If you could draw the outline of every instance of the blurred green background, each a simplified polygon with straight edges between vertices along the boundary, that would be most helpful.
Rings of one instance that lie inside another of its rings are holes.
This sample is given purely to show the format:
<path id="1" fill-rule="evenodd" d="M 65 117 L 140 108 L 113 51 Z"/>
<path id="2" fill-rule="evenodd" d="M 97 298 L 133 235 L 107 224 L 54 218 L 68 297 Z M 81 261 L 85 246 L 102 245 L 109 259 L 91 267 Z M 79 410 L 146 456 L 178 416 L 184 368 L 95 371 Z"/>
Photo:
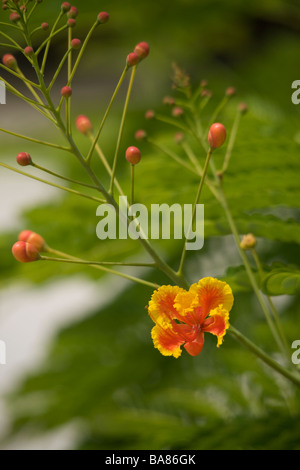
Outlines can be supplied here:
<path id="1" fill-rule="evenodd" d="M 166 358 L 153 348 L 150 332 L 153 325 L 145 309 L 152 293 L 150 288 L 125 282 L 121 278 L 102 276 L 95 270 L 51 263 L 20 265 L 12 257 L 10 249 L 20 230 L 27 228 L 42 234 L 51 247 L 88 259 L 110 260 L 145 259 L 133 241 L 99 241 L 96 237 L 96 206 L 91 202 L 55 191 L 1 169 L 0 238 L 0 338 L 7 344 L 7 364 L 0 366 L 1 448 L 162 449 L 300 449 L 299 392 L 260 363 L 228 335 L 221 348 L 216 349 L 215 337 L 209 337 L 201 354 L 196 359 L 184 353 L 180 359 Z M 100 9 L 110 12 L 110 22 L 96 30 L 73 84 L 73 123 L 77 114 L 87 114 L 96 126 L 101 120 L 129 53 L 138 41 L 149 41 L 151 53 L 138 69 L 120 153 L 129 145 L 136 145 L 133 132 L 140 127 L 178 152 L 173 140 L 174 130 L 169 126 L 145 120 L 144 113 L 149 108 L 169 114 L 161 99 L 171 93 L 172 63 L 176 63 L 190 74 L 193 86 L 207 78 L 213 97 L 204 117 L 208 119 L 229 86 L 235 86 L 238 93 L 220 117 L 230 132 L 237 104 L 245 100 L 250 108 L 241 123 L 229 170 L 224 180 L 224 188 L 240 233 L 253 232 L 258 238 L 258 252 L 267 270 L 279 262 L 299 270 L 300 218 L 299 159 L 299 107 L 291 104 L 292 82 L 299 79 L 300 27 L 300 8 L 297 1 L 263 0 L 258 1 L 182 0 L 153 2 L 74 1 L 80 12 L 74 35 L 82 40 Z M 207 190 L 203 194 L 205 209 L 205 246 L 200 252 L 190 252 L 187 261 L 187 277 L 191 283 L 203 277 L 214 276 L 226 279 L 234 289 L 235 301 L 231 316 L 232 323 L 277 359 L 275 344 L 251 290 L 223 212 Z M 191 203 L 194 199 L 198 180 L 146 143 L 141 145 L 143 159 L 136 172 L 136 198 L 141 202 Z M 36 162 L 75 178 L 82 178 L 81 171 L 70 156 L 1 134 L 1 161 L 14 165 L 16 153 L 28 151 Z M 0 127 L 49 141 L 61 142 L 56 130 L 13 96 L 7 95 L 7 105 L 1 105 Z M 274 297 L 289 344 L 300 338 L 299 317 L 299 293 Z M 114 150 L 126 87 L 125 83 L 114 106 L 101 138 L 102 147 L 111 161 Z M 33 24 L 53 23 L 61 2 L 45 0 L 34 13 Z M 53 42 L 46 74 L 52 74 L 66 48 L 66 38 L 63 34 Z M 181 243 L 171 241 L 155 244 L 171 265 L 178 266 Z M 122 161 L 118 170 L 118 179 L 129 189 L 129 167 Z M 87 141 L 74 129 L 74 136 L 83 151 L 89 147 Z M 150 272 L 148 279 L 166 284 L 166 278 Z M 216 166 L 221 167 L 224 149 L 216 155 Z M 57 95 L 64 82 L 62 74 L 56 89 Z M 1 22 L 8 16 L 1 12 Z M 27 66 L 20 56 L 19 64 Z M 43 37 L 37 33 L 36 43 Z M 25 68 L 30 77 L 33 71 Z M 1 55 L 8 51 L 2 47 Z"/>

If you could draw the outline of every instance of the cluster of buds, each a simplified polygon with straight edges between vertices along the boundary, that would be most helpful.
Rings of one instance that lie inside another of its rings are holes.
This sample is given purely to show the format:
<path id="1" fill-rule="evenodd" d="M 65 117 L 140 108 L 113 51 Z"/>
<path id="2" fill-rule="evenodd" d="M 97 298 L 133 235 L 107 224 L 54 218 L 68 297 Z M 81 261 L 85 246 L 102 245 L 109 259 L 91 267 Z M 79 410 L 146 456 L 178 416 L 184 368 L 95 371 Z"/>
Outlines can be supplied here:
<path id="1" fill-rule="evenodd" d="M 25 230 L 19 233 L 18 240 L 13 246 L 12 249 L 12 253 L 16 260 L 22 263 L 26 263 L 41 260 L 40 252 L 47 251 L 47 245 L 44 239 L 38 234 L 29 230 Z"/>
<path id="2" fill-rule="evenodd" d="M 148 55 L 150 50 L 149 46 L 147 42 L 139 42 L 135 47 L 133 52 L 131 52 L 127 55 L 126 62 L 127 66 L 130 67 L 137 65 L 141 60 L 145 59 Z"/>

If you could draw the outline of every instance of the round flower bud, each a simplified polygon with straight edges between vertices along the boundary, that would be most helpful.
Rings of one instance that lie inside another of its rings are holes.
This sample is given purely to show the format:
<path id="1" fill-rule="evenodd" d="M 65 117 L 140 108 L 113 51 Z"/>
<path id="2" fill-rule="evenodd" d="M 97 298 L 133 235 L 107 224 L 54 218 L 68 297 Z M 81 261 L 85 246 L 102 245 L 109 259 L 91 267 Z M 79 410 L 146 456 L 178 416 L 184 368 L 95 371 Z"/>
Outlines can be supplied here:
<path id="1" fill-rule="evenodd" d="M 13 245 L 12 249 L 12 253 L 16 260 L 20 262 L 25 263 L 36 261 L 40 259 L 40 256 L 38 252 L 35 247 L 31 244 L 23 241 L 18 241 Z"/>
<path id="2" fill-rule="evenodd" d="M 108 22 L 109 18 L 109 14 L 106 12 L 100 12 L 97 17 L 97 21 L 99 24 L 103 24 L 107 22 Z"/>
<path id="3" fill-rule="evenodd" d="M 64 86 L 61 90 L 61 95 L 66 98 L 67 98 L 71 97 L 72 93 L 72 89 L 70 87 L 66 86 Z"/>
<path id="4" fill-rule="evenodd" d="M 180 144 L 184 139 L 185 138 L 184 133 L 180 132 L 178 132 L 174 135 L 174 139 L 177 144 Z"/>
<path id="5" fill-rule="evenodd" d="M 20 19 L 20 15 L 16 12 L 12 12 L 9 17 L 10 21 L 13 22 L 18 22 Z"/>
<path id="6" fill-rule="evenodd" d="M 34 51 L 32 47 L 28 46 L 26 48 L 25 46 L 24 53 L 25 55 L 30 56 L 34 53 Z"/>
<path id="7" fill-rule="evenodd" d="M 169 105 L 170 106 L 174 106 L 176 102 L 175 99 L 175 98 L 169 96 L 165 96 L 163 99 L 163 104 Z"/>
<path id="8" fill-rule="evenodd" d="M 47 31 L 49 28 L 49 24 L 45 22 L 44 21 L 41 25 L 41 29 L 45 31 Z"/>
<path id="9" fill-rule="evenodd" d="M 249 234 L 243 236 L 243 237 L 240 243 L 240 248 L 243 250 L 248 250 L 253 249 L 256 245 L 257 241 L 253 234 L 249 233 Z"/>
<path id="10" fill-rule="evenodd" d="M 248 105 L 246 103 L 242 102 L 238 104 L 238 110 L 242 113 L 240 114 L 245 114 L 248 110 Z"/>
<path id="11" fill-rule="evenodd" d="M 141 153 L 139 149 L 137 147 L 131 146 L 132 147 L 128 147 L 125 154 L 127 161 L 133 165 L 135 165 L 139 163 L 141 159 Z"/>
<path id="12" fill-rule="evenodd" d="M 71 6 L 67 14 L 68 18 L 76 18 L 78 14 L 78 9 L 76 7 L 72 6 Z"/>
<path id="13" fill-rule="evenodd" d="M 138 64 L 140 60 L 139 56 L 134 52 L 132 52 L 128 54 L 126 60 L 127 65 L 130 67 Z"/>
<path id="14" fill-rule="evenodd" d="M 183 109 L 181 107 L 177 106 L 172 109 L 172 115 L 175 117 L 181 117 L 184 113 Z"/>
<path id="15" fill-rule="evenodd" d="M 83 134 L 87 134 L 88 132 L 92 130 L 92 124 L 88 117 L 84 115 L 79 115 L 76 119 L 76 126 L 80 133 L 81 132 Z"/>
<path id="16" fill-rule="evenodd" d="M 32 160 L 30 154 L 26 152 L 20 152 L 17 156 L 16 158 L 17 162 L 20 166 L 27 166 L 32 164 Z"/>
<path id="17" fill-rule="evenodd" d="M 11 54 L 5 54 L 2 59 L 3 64 L 8 68 L 12 69 L 16 69 L 17 67 L 17 61 L 15 57 Z"/>
<path id="18" fill-rule="evenodd" d="M 72 5 L 68 2 L 63 2 L 61 5 L 61 9 L 63 13 L 64 11 L 64 13 L 70 10 L 71 6 Z"/>
<path id="19" fill-rule="evenodd" d="M 141 60 L 147 57 L 149 53 L 150 49 L 148 43 L 146 42 L 140 42 L 135 46 L 134 51 L 139 57 L 140 59 Z"/>
<path id="20" fill-rule="evenodd" d="M 20 232 L 18 238 L 19 241 L 25 242 L 30 244 L 34 246 L 37 251 L 40 252 L 45 251 L 45 250 L 47 246 L 45 240 L 38 234 L 32 231 L 28 230 L 23 230 L 25 231 Z"/>
<path id="21" fill-rule="evenodd" d="M 203 89 L 205 90 L 202 90 L 201 95 L 201 97 L 207 98 L 211 98 L 213 94 L 211 90 L 207 89 Z"/>
<path id="22" fill-rule="evenodd" d="M 72 18 L 68 19 L 67 22 L 68 26 L 72 28 L 76 26 L 76 20 Z"/>
<path id="23" fill-rule="evenodd" d="M 144 140 L 147 136 L 147 134 L 145 130 L 140 129 L 135 132 L 135 139 L 138 140 Z"/>
<path id="24" fill-rule="evenodd" d="M 81 43 L 80 39 L 78 39 L 74 38 L 73 40 L 72 38 L 71 45 L 72 49 L 75 49 L 76 50 L 80 48 L 81 47 Z"/>
<path id="25" fill-rule="evenodd" d="M 226 130 L 223 124 L 219 123 L 214 123 L 210 128 L 208 135 L 208 141 L 211 148 L 213 150 L 223 145 L 226 139 Z"/>
<path id="26" fill-rule="evenodd" d="M 232 87 L 228 87 L 225 92 L 226 96 L 231 97 L 235 95 L 236 94 L 236 90 L 235 88 L 231 86 Z"/>
<path id="27" fill-rule="evenodd" d="M 146 110 L 145 117 L 146 119 L 150 120 L 154 118 L 155 116 L 155 112 L 152 110 L 148 110 L 147 112 Z"/>

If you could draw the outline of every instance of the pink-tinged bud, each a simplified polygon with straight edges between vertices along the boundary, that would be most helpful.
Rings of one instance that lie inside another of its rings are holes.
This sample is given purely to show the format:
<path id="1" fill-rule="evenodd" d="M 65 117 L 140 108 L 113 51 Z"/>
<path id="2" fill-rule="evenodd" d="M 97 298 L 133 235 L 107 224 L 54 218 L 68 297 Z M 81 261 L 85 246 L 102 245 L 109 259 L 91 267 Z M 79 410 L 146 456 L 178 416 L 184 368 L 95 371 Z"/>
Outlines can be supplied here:
<path id="1" fill-rule="evenodd" d="M 141 129 L 135 132 L 135 139 L 139 141 L 142 140 L 146 139 L 147 135 L 146 131 Z"/>
<path id="2" fill-rule="evenodd" d="M 251 233 L 248 234 L 243 236 L 243 237 L 240 243 L 240 248 L 244 250 L 248 250 L 253 249 L 256 245 L 257 241 L 253 234 Z"/>
<path id="3" fill-rule="evenodd" d="M 152 110 L 148 110 L 147 112 L 146 110 L 145 117 L 146 119 L 150 120 L 154 118 L 155 116 L 155 112 Z"/>
<path id="4" fill-rule="evenodd" d="M 21 241 L 17 241 L 13 246 L 12 249 L 12 253 L 16 260 L 22 263 L 26 263 L 36 261 L 40 259 L 40 255 L 36 249 L 32 244 Z"/>
<path id="5" fill-rule="evenodd" d="M 41 25 L 41 29 L 45 31 L 47 31 L 49 28 L 49 24 L 45 22 L 44 21 Z"/>
<path id="6" fill-rule="evenodd" d="M 72 89 L 70 87 L 66 86 L 64 86 L 61 90 L 61 95 L 66 98 L 67 98 L 71 97 L 72 93 Z"/>
<path id="7" fill-rule="evenodd" d="M 72 28 L 76 26 L 76 20 L 72 18 L 68 19 L 67 22 L 68 26 Z"/>
<path id="8" fill-rule="evenodd" d="M 211 90 L 207 89 L 203 89 L 205 90 L 202 90 L 201 95 L 201 97 L 207 98 L 211 98 L 213 94 Z"/>
<path id="9" fill-rule="evenodd" d="M 27 166 L 32 164 L 32 160 L 30 154 L 26 152 L 20 152 L 17 156 L 16 158 L 17 162 L 20 166 Z"/>
<path id="10" fill-rule="evenodd" d="M 170 106 L 174 106 L 176 102 L 174 98 L 169 96 L 165 96 L 163 99 L 163 104 L 169 105 Z"/>
<path id="11" fill-rule="evenodd" d="M 25 55 L 30 56 L 34 53 L 34 51 L 32 47 L 28 46 L 26 48 L 25 46 L 24 53 Z"/>
<path id="12" fill-rule="evenodd" d="M 245 114 L 248 110 L 248 105 L 246 103 L 242 102 L 238 104 L 238 110 L 242 113 L 240 114 Z"/>
<path id="13" fill-rule="evenodd" d="M 208 135 L 208 141 L 211 148 L 213 150 L 223 145 L 226 139 L 226 130 L 223 124 L 219 123 L 214 123 L 210 128 Z"/>
<path id="14" fill-rule="evenodd" d="M 235 95 L 236 94 L 236 90 L 235 88 L 231 86 L 232 87 L 228 87 L 225 92 L 226 96 L 231 97 Z"/>
<path id="15" fill-rule="evenodd" d="M 8 8 L 8 7 L 5 3 L 2 7 L 3 10 L 7 10 Z"/>
<path id="16" fill-rule="evenodd" d="M 20 19 L 20 15 L 18 13 L 14 12 L 12 12 L 9 17 L 9 20 L 12 22 L 18 22 Z"/>
<path id="17" fill-rule="evenodd" d="M 207 87 L 208 83 L 207 79 L 202 79 L 200 83 L 200 86 L 204 88 L 205 87 Z"/>
<path id="18" fill-rule="evenodd" d="M 80 39 L 79 39 L 73 38 L 75 39 L 72 39 L 71 43 L 71 47 L 75 50 L 79 49 L 81 47 L 81 43 Z"/>
<path id="19" fill-rule="evenodd" d="M 132 52 L 127 55 L 126 62 L 129 67 L 134 66 L 138 64 L 140 60 L 139 56 L 134 52 Z"/>
<path id="20" fill-rule="evenodd" d="M 78 9 L 76 7 L 72 6 L 71 6 L 67 14 L 68 18 L 76 18 L 78 14 Z"/>
<path id="21" fill-rule="evenodd" d="M 174 139 L 177 144 L 179 144 L 183 141 L 185 136 L 184 135 L 182 132 L 178 132 L 174 135 Z"/>
<path id="22" fill-rule="evenodd" d="M 97 17 L 97 21 L 99 24 L 103 24 L 107 22 L 108 22 L 109 18 L 109 14 L 106 12 L 100 12 Z"/>
<path id="23" fill-rule="evenodd" d="M 76 119 L 76 126 L 80 133 L 81 132 L 83 134 L 87 134 L 88 132 L 92 130 L 92 124 L 88 117 L 84 115 L 79 115 Z"/>
<path id="24" fill-rule="evenodd" d="M 13 55 L 9 54 L 5 54 L 2 59 L 3 64 L 8 68 L 11 69 L 16 69 L 17 67 L 17 61 L 15 57 Z"/>
<path id="25" fill-rule="evenodd" d="M 139 149 L 137 147 L 131 146 L 132 147 L 128 147 L 125 154 L 127 160 L 130 164 L 135 165 L 139 163 L 141 159 L 141 153 Z"/>
<path id="26" fill-rule="evenodd" d="M 141 60 L 147 57 L 149 53 L 150 49 L 148 43 L 146 42 L 140 42 L 135 46 L 134 51 L 139 57 L 140 59 Z"/>
<path id="27" fill-rule="evenodd" d="M 172 109 L 172 115 L 175 117 L 180 117 L 184 114 L 184 110 L 181 107 L 177 106 Z"/>
<path id="28" fill-rule="evenodd" d="M 63 2 L 61 5 L 61 9 L 63 13 L 68 12 L 70 10 L 71 6 L 72 5 L 68 2 Z"/>
<path id="29" fill-rule="evenodd" d="M 40 252 L 45 251 L 47 247 L 47 245 L 45 241 L 41 235 L 29 230 L 25 230 L 21 232 L 20 231 L 18 238 L 19 241 L 25 242 L 30 244 L 34 246 L 37 251 Z"/>
<path id="30" fill-rule="evenodd" d="M 23 5 L 20 6 L 20 11 L 25 12 L 27 11 L 27 6 Z"/>

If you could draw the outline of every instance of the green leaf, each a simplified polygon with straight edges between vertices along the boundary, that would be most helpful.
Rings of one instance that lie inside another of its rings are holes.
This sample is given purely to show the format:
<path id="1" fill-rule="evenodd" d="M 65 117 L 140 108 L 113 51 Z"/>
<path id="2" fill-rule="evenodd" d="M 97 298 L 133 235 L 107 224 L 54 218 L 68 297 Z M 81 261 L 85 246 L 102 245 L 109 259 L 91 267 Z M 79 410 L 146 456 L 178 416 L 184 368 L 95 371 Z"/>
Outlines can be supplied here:
<path id="1" fill-rule="evenodd" d="M 300 270 L 294 267 L 286 266 L 281 267 L 276 267 L 263 279 L 262 286 L 263 291 L 268 295 L 294 295 L 300 292 Z"/>

